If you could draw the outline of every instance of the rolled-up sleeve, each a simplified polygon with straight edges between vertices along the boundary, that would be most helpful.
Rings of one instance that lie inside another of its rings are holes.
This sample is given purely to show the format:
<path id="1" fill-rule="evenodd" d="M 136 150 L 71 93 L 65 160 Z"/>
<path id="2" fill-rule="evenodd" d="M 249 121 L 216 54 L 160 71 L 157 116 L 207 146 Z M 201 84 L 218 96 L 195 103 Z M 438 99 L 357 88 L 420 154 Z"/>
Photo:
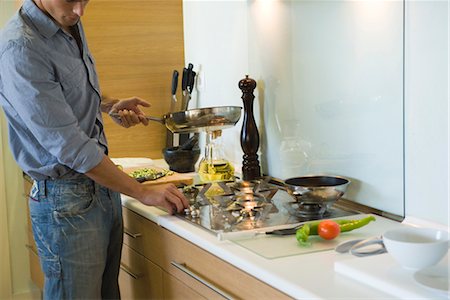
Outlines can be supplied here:
<path id="1" fill-rule="evenodd" d="M 3 86 L 3 96 L 13 110 L 26 126 L 42 148 L 56 158 L 58 162 L 80 173 L 85 173 L 100 163 L 104 155 L 103 151 L 96 140 L 89 137 L 79 124 L 79 119 L 75 115 L 72 108 L 66 101 L 61 84 L 55 77 L 55 68 L 45 54 L 34 51 L 27 46 L 14 44 L 5 51 L 1 57 L 1 68 L 0 72 Z M 26 145 L 32 147 L 32 143 Z"/>

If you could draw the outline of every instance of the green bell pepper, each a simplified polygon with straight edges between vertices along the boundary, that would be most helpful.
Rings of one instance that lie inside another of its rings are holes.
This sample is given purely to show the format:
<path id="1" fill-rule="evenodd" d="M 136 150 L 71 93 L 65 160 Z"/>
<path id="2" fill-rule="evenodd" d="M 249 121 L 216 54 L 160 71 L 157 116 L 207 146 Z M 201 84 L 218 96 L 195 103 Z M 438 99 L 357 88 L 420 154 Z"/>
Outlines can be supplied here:
<path id="1" fill-rule="evenodd" d="M 318 224 L 324 220 L 319 220 L 317 221 L 308 222 L 302 225 L 296 232 L 296 238 L 300 245 L 305 246 L 311 245 L 308 241 L 309 235 L 318 235 Z M 346 232 L 363 227 L 372 221 L 376 220 L 374 216 L 370 215 L 364 218 L 355 220 L 339 219 L 333 221 L 339 224 L 340 230 L 342 232 Z"/>

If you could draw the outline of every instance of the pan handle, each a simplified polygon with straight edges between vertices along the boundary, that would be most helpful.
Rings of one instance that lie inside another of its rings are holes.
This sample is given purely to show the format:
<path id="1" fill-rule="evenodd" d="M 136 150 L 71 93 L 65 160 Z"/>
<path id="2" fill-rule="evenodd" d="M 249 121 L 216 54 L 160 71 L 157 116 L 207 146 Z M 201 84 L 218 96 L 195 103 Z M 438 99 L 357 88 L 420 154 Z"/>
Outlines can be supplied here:
<path id="1" fill-rule="evenodd" d="M 153 121 L 158 122 L 164 125 L 165 124 L 165 120 L 162 118 L 150 116 L 145 116 L 146 119 L 150 121 Z M 117 113 L 109 113 L 109 115 L 113 118 L 119 119 L 120 121 L 120 115 Z"/>

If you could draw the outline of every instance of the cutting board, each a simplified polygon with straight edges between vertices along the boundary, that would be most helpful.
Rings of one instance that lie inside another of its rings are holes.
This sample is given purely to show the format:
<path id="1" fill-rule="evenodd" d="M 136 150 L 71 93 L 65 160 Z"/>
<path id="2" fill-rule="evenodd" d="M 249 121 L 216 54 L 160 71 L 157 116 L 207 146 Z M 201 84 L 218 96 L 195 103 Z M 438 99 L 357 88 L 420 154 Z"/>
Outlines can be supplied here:
<path id="1" fill-rule="evenodd" d="M 311 236 L 309 239 L 311 246 L 300 246 L 296 240 L 295 235 L 281 236 L 260 234 L 247 238 L 229 238 L 229 240 L 267 259 L 273 259 L 290 256 L 306 254 L 316 252 L 333 250 L 338 244 L 349 240 L 358 239 L 364 239 L 378 236 L 385 231 L 399 225 L 397 222 L 376 216 L 376 221 L 370 223 L 364 227 L 353 231 L 340 234 L 340 236 L 332 240 L 324 240 L 317 236 Z M 366 214 L 361 214 L 359 215 L 344 217 L 346 219 L 358 219 L 366 217 Z"/>
<path id="2" fill-rule="evenodd" d="M 193 174 L 185 174 L 174 172 L 172 173 L 174 174 L 164 176 L 164 177 L 154 180 L 147 181 L 143 182 L 143 184 L 150 185 L 155 185 L 159 184 L 172 183 L 178 186 L 179 185 L 189 185 L 193 184 Z M 162 168 L 157 167 L 153 165 L 148 165 L 150 166 L 146 166 L 132 167 L 122 169 L 128 174 L 136 170 L 144 168 L 150 168 L 158 170 L 162 170 Z"/>

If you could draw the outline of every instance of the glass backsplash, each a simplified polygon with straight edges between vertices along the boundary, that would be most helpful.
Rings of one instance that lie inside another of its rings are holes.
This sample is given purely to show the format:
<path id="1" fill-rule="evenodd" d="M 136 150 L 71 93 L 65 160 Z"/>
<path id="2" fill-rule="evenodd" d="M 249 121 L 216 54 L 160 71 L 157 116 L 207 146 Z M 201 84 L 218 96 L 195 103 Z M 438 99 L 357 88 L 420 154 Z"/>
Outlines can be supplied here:
<path id="1" fill-rule="evenodd" d="M 255 113 L 261 137 L 260 160 L 264 173 L 282 179 L 309 174 L 332 174 L 348 177 L 352 182 L 344 198 L 398 215 L 404 215 L 403 174 L 404 167 L 403 122 L 403 3 L 399 1 L 184 1 L 186 58 L 199 70 L 195 99 L 199 107 L 222 105 L 242 105 L 241 93 L 236 84 L 247 74 L 258 82 L 255 103 Z M 235 128 L 225 130 L 223 136 L 227 143 L 226 155 L 238 165 L 243 158 L 239 142 L 240 122 Z"/>

